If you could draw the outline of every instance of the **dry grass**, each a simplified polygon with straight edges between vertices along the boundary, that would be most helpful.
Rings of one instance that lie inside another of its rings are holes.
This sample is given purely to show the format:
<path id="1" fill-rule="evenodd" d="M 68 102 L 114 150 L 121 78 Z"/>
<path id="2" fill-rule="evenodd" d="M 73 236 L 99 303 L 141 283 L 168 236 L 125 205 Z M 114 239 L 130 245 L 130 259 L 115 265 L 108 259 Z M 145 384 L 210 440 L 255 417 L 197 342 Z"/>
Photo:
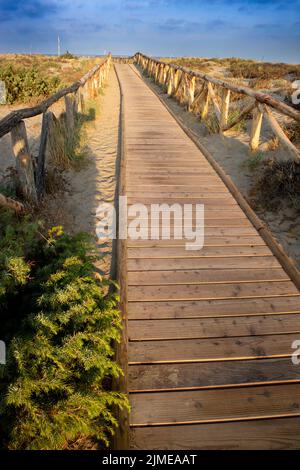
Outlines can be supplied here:
<path id="1" fill-rule="evenodd" d="M 282 162 L 270 158 L 265 160 L 260 160 L 253 168 L 255 171 L 255 184 L 253 192 L 257 203 L 268 210 L 274 210 L 279 209 L 282 204 L 287 202 L 292 205 L 295 209 L 300 210 L 300 165 L 292 161 Z M 258 154 L 254 157 L 258 159 Z"/>
<path id="2" fill-rule="evenodd" d="M 290 79 L 292 80 L 300 77 L 300 64 L 271 63 L 265 62 L 260 62 L 252 60 L 246 60 L 238 58 L 210 58 L 199 58 L 181 57 L 179 58 L 164 58 L 163 61 L 168 62 L 188 68 L 206 73 L 212 72 L 218 68 L 223 68 L 226 76 L 237 79 L 244 80 L 253 80 L 252 86 L 256 88 L 269 88 L 270 81 Z"/>

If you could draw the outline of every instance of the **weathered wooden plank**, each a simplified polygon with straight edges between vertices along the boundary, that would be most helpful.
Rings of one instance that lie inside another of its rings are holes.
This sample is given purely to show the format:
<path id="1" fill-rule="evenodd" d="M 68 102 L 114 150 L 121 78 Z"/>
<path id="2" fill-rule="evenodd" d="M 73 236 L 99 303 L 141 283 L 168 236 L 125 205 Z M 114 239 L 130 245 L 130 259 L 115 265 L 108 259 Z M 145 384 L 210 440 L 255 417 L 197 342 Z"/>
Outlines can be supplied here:
<path id="1" fill-rule="evenodd" d="M 131 449 L 174 450 L 178 449 L 213 450 L 295 450 L 300 448 L 300 417 L 294 418 L 268 419 L 269 420 L 216 424 L 156 427 L 155 430 L 151 427 L 141 428 L 134 428 L 131 432 Z"/>
<path id="2" fill-rule="evenodd" d="M 143 258 L 145 259 L 150 258 L 154 259 L 171 258 L 183 258 L 210 256 L 226 256 L 249 255 L 255 256 L 260 255 L 273 255 L 267 246 L 254 246 L 250 245 L 248 246 L 220 246 L 222 247 L 206 246 L 194 251 L 187 251 L 185 246 L 174 247 L 162 246 L 164 247 L 156 246 L 155 248 L 147 247 L 128 248 L 127 252 L 128 254 L 128 259 L 139 259 Z"/>
<path id="3" fill-rule="evenodd" d="M 289 315 L 242 316 L 240 317 L 216 318 L 188 319 L 154 320 L 129 320 L 129 339 L 132 341 L 167 339 L 200 338 L 212 338 L 257 335 L 287 333 L 300 330 L 300 314 L 291 314 Z"/>
<path id="4" fill-rule="evenodd" d="M 265 246 L 265 242 L 258 236 L 245 236 L 219 237 L 207 236 L 204 232 L 204 246 L 206 247 L 213 246 L 217 247 L 230 246 Z M 182 247 L 186 245 L 186 240 L 177 240 L 174 239 L 170 240 L 128 240 L 128 248 L 140 248 L 142 247 L 147 248 L 177 247 Z"/>
<path id="5" fill-rule="evenodd" d="M 170 285 L 154 286 L 128 286 L 128 301 L 156 301 L 161 300 L 165 301 L 174 300 L 193 300 L 210 299 L 240 297 L 251 297 L 283 295 L 298 295 L 299 291 L 291 281 L 280 281 L 276 282 L 260 281 L 258 282 L 225 284 L 219 283 L 215 284 L 211 283 L 210 284 L 190 285 L 192 284 L 177 286 Z"/>
<path id="6" fill-rule="evenodd" d="M 130 422 L 131 426 L 152 425 L 162 425 L 168 423 L 179 423 L 217 421 L 236 419 L 244 419 L 258 417 L 268 417 L 284 415 L 300 416 L 300 384 L 277 385 L 242 387 L 228 389 L 181 391 L 147 393 L 131 394 L 131 408 Z"/>
<path id="7" fill-rule="evenodd" d="M 196 257 L 177 259 L 179 258 L 157 259 L 128 259 L 128 271 L 143 271 L 148 270 L 155 271 L 181 269 L 213 269 L 252 268 L 275 268 L 280 266 L 277 260 L 272 256 L 254 256 L 242 256 L 210 257 L 194 258 Z"/>
<path id="8" fill-rule="evenodd" d="M 157 286 L 164 285 L 176 285 L 187 284 L 216 283 L 221 282 L 225 283 L 240 282 L 252 282 L 281 280 L 285 280 L 289 279 L 286 273 L 280 268 L 274 269 L 254 269 L 250 270 L 245 268 L 245 269 L 204 270 L 189 270 L 157 271 L 128 272 L 128 285 L 134 286 L 149 285 Z"/>
<path id="9" fill-rule="evenodd" d="M 300 312 L 300 296 L 291 296 L 289 297 L 277 297 L 261 298 L 241 299 L 237 298 L 233 299 L 220 299 L 208 301 L 204 300 L 198 301 L 156 302 L 157 301 L 149 302 L 131 302 L 128 306 L 128 319 L 149 319 L 172 318 L 190 318 L 215 317 L 238 316 L 248 314 L 254 315 L 280 313 Z"/>
<path id="10" fill-rule="evenodd" d="M 218 360 L 247 359 L 252 359 L 264 357 L 286 357 L 291 356 L 294 351 L 291 346 L 294 341 L 299 339 L 300 327 L 298 332 L 289 334 L 240 337 L 236 337 L 211 339 L 191 339 L 179 340 L 153 341 L 129 342 L 128 355 L 128 359 L 130 364 L 143 363 L 203 362 Z"/>
<path id="11" fill-rule="evenodd" d="M 282 359 L 268 359 L 232 361 L 218 361 L 206 363 L 190 363 L 139 365 L 131 365 L 128 370 L 129 376 L 129 391 L 134 392 L 140 391 L 205 388 L 212 388 L 228 386 L 229 387 L 246 384 L 266 382 L 282 382 L 287 381 L 300 380 L 300 368 L 293 365 L 290 358 L 284 358 Z"/>

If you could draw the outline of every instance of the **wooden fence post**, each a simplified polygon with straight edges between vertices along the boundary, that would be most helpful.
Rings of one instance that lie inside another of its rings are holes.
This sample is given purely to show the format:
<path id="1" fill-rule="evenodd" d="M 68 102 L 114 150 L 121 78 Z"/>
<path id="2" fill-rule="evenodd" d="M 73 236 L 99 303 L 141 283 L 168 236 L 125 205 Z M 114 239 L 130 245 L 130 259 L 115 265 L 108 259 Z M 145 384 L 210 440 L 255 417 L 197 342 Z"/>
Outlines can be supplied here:
<path id="1" fill-rule="evenodd" d="M 37 196 L 39 200 L 43 194 L 44 190 L 45 168 L 45 162 L 47 145 L 48 135 L 49 131 L 50 121 L 52 117 L 52 112 L 47 112 L 43 114 L 43 116 L 40 143 L 38 158 L 37 162 L 36 179 L 36 186 Z"/>
<path id="2" fill-rule="evenodd" d="M 81 87 L 77 90 L 77 91 L 75 99 L 75 112 L 82 114 L 83 114 L 85 110 L 84 107 L 84 100 Z"/>
<path id="3" fill-rule="evenodd" d="M 265 117 L 270 127 L 281 143 L 288 151 L 291 157 L 295 162 L 300 163 L 300 154 L 298 150 L 291 141 L 290 141 L 285 133 L 278 123 L 273 114 L 266 105 L 258 105 L 259 110 Z"/>
<path id="4" fill-rule="evenodd" d="M 208 91 L 208 89 L 206 89 L 205 96 L 205 100 L 201 115 L 201 119 L 204 120 L 205 120 L 207 116 L 209 111 L 210 99 L 210 95 Z"/>
<path id="5" fill-rule="evenodd" d="M 171 67 L 169 71 L 168 83 L 168 87 L 167 92 L 169 96 L 171 96 L 173 92 L 174 84 L 174 71 Z"/>
<path id="6" fill-rule="evenodd" d="M 11 131 L 11 139 L 12 143 L 13 153 L 16 159 L 16 163 L 17 179 L 18 188 L 22 194 L 28 201 L 33 202 L 37 202 L 37 195 L 35 183 L 34 169 L 33 160 L 29 148 L 26 129 L 24 121 L 20 121 Z"/>
<path id="7" fill-rule="evenodd" d="M 256 106 L 253 112 L 253 117 L 251 133 L 250 140 L 250 149 L 254 152 L 256 151 L 259 145 L 260 139 L 261 127 L 262 129 L 263 114 Z"/>
<path id="8" fill-rule="evenodd" d="M 220 125 L 220 132 L 222 133 L 223 128 L 228 124 L 228 120 L 230 101 L 230 94 L 231 94 L 230 90 L 224 89 L 223 92 L 221 108 Z"/>
<path id="9" fill-rule="evenodd" d="M 191 111 L 191 108 L 195 98 L 195 81 L 196 81 L 195 77 L 193 77 L 189 79 L 188 90 L 188 110 Z"/>
<path id="10" fill-rule="evenodd" d="M 219 122 L 220 122 L 220 119 L 221 113 L 220 109 L 215 92 L 213 87 L 211 83 L 209 81 L 208 83 L 208 92 L 210 96 L 213 103 L 214 109 L 215 109 L 215 113 Z"/>
<path id="11" fill-rule="evenodd" d="M 73 133 L 74 131 L 75 124 L 74 113 L 74 97 L 69 95 L 67 95 L 65 96 L 66 116 L 66 121 L 67 131 L 69 135 Z"/>

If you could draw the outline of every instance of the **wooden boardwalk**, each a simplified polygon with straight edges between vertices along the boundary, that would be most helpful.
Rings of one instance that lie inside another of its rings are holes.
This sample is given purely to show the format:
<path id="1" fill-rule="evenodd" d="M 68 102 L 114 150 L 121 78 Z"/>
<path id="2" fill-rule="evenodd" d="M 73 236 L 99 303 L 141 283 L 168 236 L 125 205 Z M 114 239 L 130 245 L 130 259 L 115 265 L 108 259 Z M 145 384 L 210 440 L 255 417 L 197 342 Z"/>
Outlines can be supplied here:
<path id="1" fill-rule="evenodd" d="M 189 138 L 160 101 L 129 65 L 115 65 L 123 92 L 125 188 L 129 203 L 205 203 L 205 247 L 199 251 L 185 251 L 185 241 L 127 241 L 126 256 L 127 281 L 126 286 L 128 329 L 128 386 L 132 410 L 130 416 L 130 447 L 136 449 L 265 449 L 300 448 L 300 366 L 293 365 L 291 360 L 293 340 L 300 339 L 300 293 L 242 210 L 221 179 L 195 144 Z"/>

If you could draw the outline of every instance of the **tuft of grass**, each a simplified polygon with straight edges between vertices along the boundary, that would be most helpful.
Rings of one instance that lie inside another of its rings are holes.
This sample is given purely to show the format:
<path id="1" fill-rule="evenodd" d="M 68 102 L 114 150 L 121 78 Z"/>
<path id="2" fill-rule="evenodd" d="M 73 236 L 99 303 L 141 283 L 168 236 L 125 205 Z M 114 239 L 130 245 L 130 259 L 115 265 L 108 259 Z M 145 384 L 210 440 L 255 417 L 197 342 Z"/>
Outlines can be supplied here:
<path id="1" fill-rule="evenodd" d="M 244 166 L 250 170 L 253 171 L 257 170 L 257 169 L 262 163 L 265 156 L 263 152 L 258 152 L 251 154 L 249 158 L 244 162 Z"/>
<path id="2" fill-rule="evenodd" d="M 215 114 L 211 114 L 203 121 L 205 126 L 210 134 L 216 134 L 219 132 L 220 128 L 219 122 Z"/>
<path id="3" fill-rule="evenodd" d="M 234 126 L 230 129 L 238 132 L 242 132 L 246 130 L 246 119 L 247 117 L 246 116 Z M 228 124 L 229 124 L 233 123 L 238 116 L 239 116 L 240 112 L 237 108 L 236 110 L 230 110 L 228 116 Z"/>

